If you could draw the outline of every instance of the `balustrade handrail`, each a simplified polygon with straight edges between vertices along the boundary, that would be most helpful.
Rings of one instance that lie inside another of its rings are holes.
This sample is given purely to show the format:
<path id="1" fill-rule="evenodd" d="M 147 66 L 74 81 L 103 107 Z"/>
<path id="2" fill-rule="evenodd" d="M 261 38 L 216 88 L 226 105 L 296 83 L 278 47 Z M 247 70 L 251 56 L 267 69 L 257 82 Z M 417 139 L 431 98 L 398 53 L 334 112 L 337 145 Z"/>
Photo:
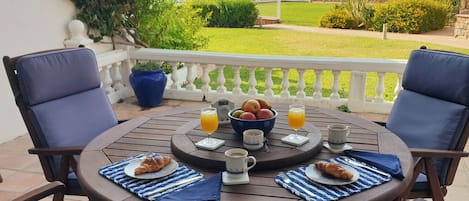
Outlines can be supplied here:
<path id="1" fill-rule="evenodd" d="M 309 69 L 322 69 L 346 71 L 377 72 L 403 73 L 407 60 L 387 59 L 359 58 L 324 57 L 302 56 L 288 56 L 266 55 L 238 54 L 209 52 L 178 50 L 174 50 L 147 48 L 140 48 L 138 49 L 134 49 L 129 52 L 131 59 L 153 60 L 174 61 L 196 63 L 201 63 L 221 65 L 248 66 L 249 67 L 263 67 L 280 68 L 285 67 Z"/>

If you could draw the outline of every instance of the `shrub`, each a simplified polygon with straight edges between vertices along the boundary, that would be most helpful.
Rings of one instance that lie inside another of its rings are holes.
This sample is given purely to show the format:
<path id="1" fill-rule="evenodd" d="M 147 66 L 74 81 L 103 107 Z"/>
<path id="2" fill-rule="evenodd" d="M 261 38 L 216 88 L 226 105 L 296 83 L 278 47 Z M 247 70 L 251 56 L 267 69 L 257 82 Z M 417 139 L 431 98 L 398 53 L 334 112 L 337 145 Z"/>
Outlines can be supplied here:
<path id="1" fill-rule="evenodd" d="M 345 29 L 356 28 L 357 25 L 353 17 L 345 8 L 340 6 L 336 6 L 336 7 L 321 17 L 320 21 L 320 25 L 321 27 L 332 28 L 340 28 Z"/>
<path id="2" fill-rule="evenodd" d="M 382 4 L 376 5 L 373 20 L 373 29 L 377 31 L 382 29 L 383 24 L 387 22 L 388 31 L 393 32 L 419 33 L 434 30 L 441 29 L 446 25 L 448 11 L 447 6 L 443 3 L 432 0 L 395 0 Z"/>
<path id="3" fill-rule="evenodd" d="M 214 1 L 200 0 L 196 0 L 192 2 L 192 7 L 201 9 L 202 10 L 198 13 L 203 17 L 209 18 L 208 26 L 213 27 L 230 27 L 234 28 L 251 27 L 253 26 L 258 16 L 258 11 L 255 5 L 255 3 L 250 0 L 220 0 Z"/>
<path id="4" fill-rule="evenodd" d="M 448 10 L 448 16 L 447 14 L 448 22 L 450 23 L 454 23 L 456 20 L 456 14 L 458 14 L 460 9 L 461 1 L 462 0 L 439 0 L 437 1 L 441 2 L 447 6 Z"/>
<path id="5" fill-rule="evenodd" d="M 369 0 L 345 0 L 344 5 L 345 9 L 350 13 L 355 22 L 358 26 L 358 27 L 362 27 L 364 24 L 365 18 L 364 14 L 365 14 L 364 10 L 368 7 L 367 6 Z"/>
<path id="6" fill-rule="evenodd" d="M 79 10 L 77 18 L 85 22 L 91 29 L 98 34 L 92 38 L 99 40 L 104 36 L 110 36 L 113 41 L 113 45 L 115 45 L 113 36 L 120 35 L 130 35 L 133 39 L 129 42 L 135 42 L 136 46 L 178 49 L 187 49 L 191 50 L 205 47 L 208 39 L 199 33 L 200 29 L 206 24 L 206 19 L 201 17 L 197 14 L 198 10 L 193 9 L 184 4 L 178 4 L 173 0 L 101 0 L 97 1 L 81 0 L 74 0 L 75 5 Z"/>

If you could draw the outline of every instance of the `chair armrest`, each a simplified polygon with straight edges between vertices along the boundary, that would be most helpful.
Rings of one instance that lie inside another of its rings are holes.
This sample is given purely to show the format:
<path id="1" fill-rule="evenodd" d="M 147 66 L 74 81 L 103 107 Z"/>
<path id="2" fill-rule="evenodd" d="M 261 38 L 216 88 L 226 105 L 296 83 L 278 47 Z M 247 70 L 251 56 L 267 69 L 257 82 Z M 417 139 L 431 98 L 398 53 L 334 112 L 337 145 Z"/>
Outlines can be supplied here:
<path id="1" fill-rule="evenodd" d="M 469 155 L 469 153 L 468 152 L 460 151 L 446 150 L 426 149 L 409 148 L 409 149 L 411 152 L 412 156 L 419 157 L 439 158 L 453 158 L 468 157 Z"/>
<path id="2" fill-rule="evenodd" d="M 82 151 L 84 148 L 84 146 L 70 146 L 66 147 L 59 147 L 39 148 L 34 148 L 28 149 L 28 153 L 33 154 L 42 155 L 46 156 L 47 155 L 79 155 Z"/>
<path id="3" fill-rule="evenodd" d="M 64 184 L 63 183 L 58 181 L 54 181 L 31 191 L 21 196 L 14 199 L 13 201 L 34 201 L 39 200 L 53 194 L 64 192 L 65 192 L 66 188 Z"/>

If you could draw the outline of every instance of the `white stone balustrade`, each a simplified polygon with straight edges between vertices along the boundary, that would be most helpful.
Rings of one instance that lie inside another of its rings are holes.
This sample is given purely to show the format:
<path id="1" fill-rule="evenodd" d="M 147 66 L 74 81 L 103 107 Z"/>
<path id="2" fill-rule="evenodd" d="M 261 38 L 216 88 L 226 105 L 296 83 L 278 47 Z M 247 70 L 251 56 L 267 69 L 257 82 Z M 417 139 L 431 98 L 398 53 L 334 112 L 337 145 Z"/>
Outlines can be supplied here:
<path id="1" fill-rule="evenodd" d="M 166 86 L 164 97 L 172 99 L 191 100 L 201 101 L 202 100 L 213 101 L 223 97 L 239 103 L 249 97 L 263 97 L 273 102 L 280 102 L 291 103 L 300 101 L 308 105 L 331 108 L 335 108 L 340 105 L 345 104 L 354 112 L 364 112 L 389 113 L 393 103 L 385 100 L 383 96 L 385 92 L 385 74 L 395 74 L 398 80 L 392 90 L 397 94 L 402 88 L 402 76 L 407 61 L 403 60 L 343 58 L 275 56 L 232 54 L 143 48 L 139 49 L 130 48 L 125 50 L 116 50 L 96 55 L 103 87 L 112 103 L 134 95 L 128 80 L 132 66 L 138 61 L 152 61 L 159 62 L 166 61 L 172 65 L 172 74 L 167 76 L 170 83 Z M 366 97 L 366 73 L 375 73 L 378 78 L 376 86 L 373 86 L 376 97 Z M 344 72 L 350 72 L 350 82 L 347 99 L 339 96 L 339 80 L 348 78 L 343 76 Z M 321 79 L 325 71 L 332 72 L 332 82 L 330 86 L 325 86 Z M 255 69 L 264 69 L 265 80 L 256 80 Z M 274 71 L 282 73 L 282 79 L 280 83 L 274 83 L 272 76 Z M 291 70 L 296 70 L 298 77 L 298 83 L 290 83 L 288 74 L 296 74 Z M 233 77 L 229 78 L 224 76 L 227 65 L 233 68 Z M 259 92 L 256 87 L 260 81 L 265 81 L 265 91 Z M 322 95 L 323 86 L 330 88 L 331 94 L 327 97 Z M 231 91 L 225 86 L 228 78 L 233 80 L 233 87 Z M 248 71 L 248 76 L 241 78 L 241 67 L 246 67 Z M 209 73 L 216 70 L 219 74 L 214 80 L 210 80 Z M 176 66 L 180 63 L 184 65 L 183 69 L 186 73 L 182 76 Z M 195 84 L 196 78 L 201 80 L 201 87 L 197 88 Z M 242 83 L 247 84 L 248 90 L 243 92 L 241 88 Z M 294 94 L 290 94 L 291 87 L 299 90 Z M 309 95 L 305 90 L 307 87 L 313 90 Z M 313 80 L 313 84 L 306 84 L 306 80 Z M 211 87 L 209 83 L 216 83 L 216 87 Z M 278 89 L 279 93 L 274 93 L 274 88 Z"/>
<path id="2" fill-rule="evenodd" d="M 113 63 L 104 65 L 124 65 L 126 61 L 143 60 L 152 60 L 158 62 L 166 61 L 173 65 L 172 74 L 167 78 L 172 80 L 172 85 L 167 85 L 164 96 L 166 98 L 188 100 L 202 100 L 213 101 L 223 97 L 239 103 L 249 97 L 264 97 L 273 102 L 283 102 L 290 103 L 300 101 L 308 105 L 332 108 L 345 104 L 354 112 L 366 112 L 389 113 L 393 102 L 386 101 L 383 96 L 385 91 L 384 84 L 386 74 L 397 74 L 398 79 L 394 90 L 397 94 L 401 89 L 401 79 L 407 61 L 403 60 L 350 58 L 316 57 L 274 56 L 214 53 L 191 51 L 169 50 L 145 48 L 116 51 L 112 54 L 129 54 L 117 57 Z M 366 76 L 369 72 L 378 74 L 378 81 L 375 87 L 376 98 L 365 98 L 366 86 Z M 348 99 L 339 97 L 339 82 L 342 78 L 342 72 L 351 72 Z M 332 94 L 328 97 L 324 97 L 321 91 L 324 85 L 321 80 L 324 71 L 332 71 L 333 80 L 330 88 Z M 265 91 L 261 93 L 256 88 L 259 81 L 255 79 L 255 69 L 263 69 L 265 74 Z M 128 76 L 121 75 L 123 80 L 113 80 L 111 86 L 107 80 L 103 85 L 105 89 L 110 86 L 115 91 L 123 84 L 128 91 L 129 87 L 126 80 Z M 279 70 L 284 74 L 281 83 L 274 83 L 272 79 L 272 73 L 275 69 Z M 288 73 L 294 69 L 298 72 L 298 83 L 294 84 L 289 82 Z M 188 74 L 178 77 L 176 63 L 184 63 Z M 305 81 L 313 78 L 304 76 L 309 71 L 313 72 L 316 78 L 313 86 L 306 86 Z M 234 78 L 228 78 L 224 76 L 226 66 L 233 67 Z M 249 75 L 243 81 L 240 75 L 240 67 L 247 67 Z M 229 91 L 226 86 L 226 79 L 233 79 L 233 90 Z M 219 72 L 215 80 L 210 80 L 209 73 L 214 70 Z M 312 95 L 305 94 L 305 87 L 311 87 L 315 90 Z M 196 77 L 200 78 L 202 86 L 197 89 L 194 84 Z M 247 93 L 241 90 L 241 83 L 248 83 Z M 274 94 L 273 90 L 274 86 L 281 87 L 280 94 Z M 299 90 L 295 94 L 290 94 L 289 89 L 293 87 Z M 208 83 L 216 82 L 216 87 L 212 88 Z M 195 77 L 195 71 L 202 73 Z M 111 79 L 120 78 L 117 76 L 111 76 Z M 111 90 L 111 94 L 118 93 Z"/>
<path id="3" fill-rule="evenodd" d="M 128 56 L 128 50 L 117 50 L 113 51 L 100 54 L 97 54 L 97 61 L 101 78 L 102 86 L 106 93 L 111 103 L 115 103 L 124 98 L 134 95 L 129 82 L 129 76 L 131 72 L 131 68 L 134 62 L 131 61 Z"/>

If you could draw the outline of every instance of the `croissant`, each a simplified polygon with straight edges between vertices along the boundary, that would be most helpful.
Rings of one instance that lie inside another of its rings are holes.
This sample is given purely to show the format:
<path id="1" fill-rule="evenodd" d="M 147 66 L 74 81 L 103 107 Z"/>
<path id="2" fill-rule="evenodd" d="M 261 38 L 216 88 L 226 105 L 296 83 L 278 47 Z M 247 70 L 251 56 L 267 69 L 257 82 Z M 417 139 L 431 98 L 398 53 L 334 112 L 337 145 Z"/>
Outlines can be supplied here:
<path id="1" fill-rule="evenodd" d="M 151 172 L 155 172 L 160 170 L 170 163 L 172 159 L 168 156 L 161 156 L 163 157 L 158 157 L 152 158 L 154 157 L 148 157 L 143 160 L 140 164 L 140 166 L 135 169 L 134 172 L 135 175 L 138 175 Z"/>
<path id="2" fill-rule="evenodd" d="M 317 169 L 321 171 L 334 177 L 346 180 L 351 180 L 353 177 L 353 173 L 347 170 L 339 164 L 335 163 L 330 163 L 322 161 L 319 161 L 314 164 Z"/>

